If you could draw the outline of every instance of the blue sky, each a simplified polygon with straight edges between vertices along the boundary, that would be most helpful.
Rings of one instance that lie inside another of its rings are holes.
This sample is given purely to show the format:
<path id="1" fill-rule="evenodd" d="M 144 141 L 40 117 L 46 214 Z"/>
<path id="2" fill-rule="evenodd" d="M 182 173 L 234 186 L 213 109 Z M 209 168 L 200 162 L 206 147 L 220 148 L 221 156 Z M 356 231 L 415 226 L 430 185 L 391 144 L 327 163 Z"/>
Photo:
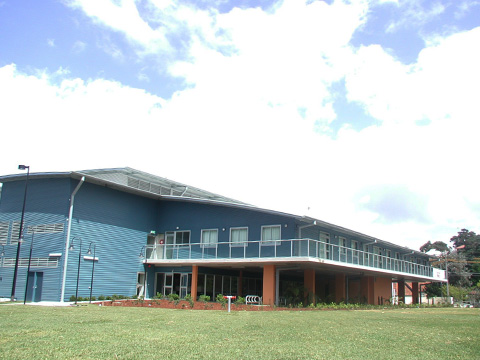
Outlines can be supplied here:
<path id="1" fill-rule="evenodd" d="M 0 118 L 3 136 L 0 145 L 2 174 L 15 173 L 18 163 L 29 163 L 34 171 L 58 171 L 129 166 L 265 207 L 314 217 L 404 245 L 417 248 L 427 241 L 447 240 L 463 227 L 478 232 L 480 195 L 475 178 L 464 174 L 475 170 L 479 128 L 478 87 L 480 80 L 480 1 L 446 0 L 257 1 L 83 0 L 0 0 Z"/>

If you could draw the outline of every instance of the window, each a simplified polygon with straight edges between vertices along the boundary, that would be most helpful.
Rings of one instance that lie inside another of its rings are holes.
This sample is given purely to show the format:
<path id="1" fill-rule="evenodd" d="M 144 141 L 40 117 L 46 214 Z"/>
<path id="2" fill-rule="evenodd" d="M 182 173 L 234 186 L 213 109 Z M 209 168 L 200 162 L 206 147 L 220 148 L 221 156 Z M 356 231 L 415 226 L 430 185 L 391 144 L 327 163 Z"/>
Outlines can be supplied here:
<path id="1" fill-rule="evenodd" d="M 7 243 L 8 236 L 9 230 L 9 222 L 0 222 L 0 244 L 2 245 L 6 245 Z"/>
<path id="2" fill-rule="evenodd" d="M 351 241 L 352 255 L 353 263 L 358 264 L 359 256 L 358 258 L 359 250 L 359 246 L 358 241 L 353 240 Z"/>
<path id="3" fill-rule="evenodd" d="M 346 238 L 342 237 L 339 237 L 339 244 L 340 248 L 339 249 L 340 251 L 340 255 L 346 255 L 347 253 L 347 248 L 346 250 L 347 242 Z"/>
<path id="4" fill-rule="evenodd" d="M 325 232 L 320 232 L 319 236 L 320 244 L 320 257 L 322 257 L 326 259 L 330 259 L 330 253 L 331 255 L 330 248 L 331 248 L 330 243 L 330 234 Z"/>
<path id="5" fill-rule="evenodd" d="M 242 228 L 231 228 L 230 231 L 230 238 L 231 246 L 245 246 L 247 245 L 248 237 L 248 230 L 247 226 Z"/>
<path id="6" fill-rule="evenodd" d="M 280 225 L 277 225 L 273 226 L 262 226 L 262 230 L 261 237 L 262 245 L 275 245 L 277 244 L 276 240 L 280 240 L 281 238 L 281 227 Z"/>
<path id="7" fill-rule="evenodd" d="M 188 231 L 176 231 L 175 234 L 175 244 L 178 245 L 188 245 L 190 242 L 190 232 Z"/>
<path id="8" fill-rule="evenodd" d="M 208 247 L 214 247 L 217 245 L 218 239 L 218 229 L 212 229 L 208 230 L 202 230 L 201 235 L 201 242 L 203 246 Z"/>

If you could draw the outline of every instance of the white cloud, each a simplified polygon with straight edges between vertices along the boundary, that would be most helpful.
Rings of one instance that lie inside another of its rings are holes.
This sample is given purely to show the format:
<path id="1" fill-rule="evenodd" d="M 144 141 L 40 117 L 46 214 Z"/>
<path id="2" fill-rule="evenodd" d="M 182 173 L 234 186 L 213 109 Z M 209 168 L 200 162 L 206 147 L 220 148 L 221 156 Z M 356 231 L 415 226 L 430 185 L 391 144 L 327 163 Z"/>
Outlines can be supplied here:
<path id="1" fill-rule="evenodd" d="M 261 9 L 236 9 L 227 14 L 198 10 L 168 2 L 156 2 L 152 5 L 169 15 L 158 19 L 169 21 L 168 26 L 187 31 L 189 40 L 181 61 L 173 58 L 167 64 L 170 74 L 184 78 L 189 87 L 178 91 L 168 100 L 110 81 L 99 79 L 90 81 L 45 73 L 29 76 L 11 65 L 0 68 L 0 97 L 5 106 L 0 107 L 0 119 L 11 119 L 2 130 L 9 134 L 23 133 L 21 141 L 29 147 L 18 146 L 18 138 L 9 135 L 0 145 L 2 154 L 15 147 L 19 159 L 32 164 L 32 171 L 66 170 L 127 165 L 269 208 L 312 216 L 381 238 L 417 248 L 428 240 L 446 240 L 460 227 L 476 227 L 480 218 L 477 210 L 480 199 L 476 178 L 464 175 L 474 166 L 478 128 L 475 88 L 479 82 L 477 45 L 479 29 L 432 40 L 420 54 L 416 64 L 405 65 L 378 45 L 355 49 L 349 44 L 353 33 L 364 25 L 368 4 L 361 2 L 327 4 L 323 2 L 306 3 L 286 1 L 264 13 Z M 125 1 L 116 4 L 104 2 L 76 3 L 98 22 L 124 34 L 139 52 L 154 51 L 163 32 L 152 26 L 155 21 L 137 11 L 125 13 L 134 3 Z M 378 120 L 378 124 L 358 131 L 344 126 L 334 138 L 312 131 L 318 120 L 326 127 L 335 116 L 330 86 L 345 78 L 348 99 L 357 103 Z M 401 217 L 383 213 L 382 207 L 390 199 L 396 200 Z M 112 19 L 106 12 L 112 8 L 126 18 L 122 22 Z M 9 173 L 17 165 L 4 162 L 0 173 Z M 390 196 L 394 195 L 407 194 L 404 200 Z"/>
<path id="2" fill-rule="evenodd" d="M 49 39 L 51 38 L 47 39 L 47 45 L 50 47 L 55 47 L 55 40 L 53 39 Z"/>
<path id="3" fill-rule="evenodd" d="M 85 42 L 79 40 L 75 42 L 72 47 L 72 51 L 76 54 L 82 53 L 86 49 L 87 45 Z"/>

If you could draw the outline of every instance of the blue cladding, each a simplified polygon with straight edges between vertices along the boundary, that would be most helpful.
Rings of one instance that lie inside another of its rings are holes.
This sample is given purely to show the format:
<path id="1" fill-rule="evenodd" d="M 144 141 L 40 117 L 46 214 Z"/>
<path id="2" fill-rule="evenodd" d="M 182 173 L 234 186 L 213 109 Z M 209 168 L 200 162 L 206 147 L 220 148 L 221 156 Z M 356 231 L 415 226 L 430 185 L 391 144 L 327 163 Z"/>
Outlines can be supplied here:
<path id="1" fill-rule="evenodd" d="M 68 300 L 76 291 L 78 270 L 80 265 L 78 280 L 78 296 L 89 297 L 93 266 L 92 255 L 87 255 L 87 249 L 95 244 L 95 267 L 93 287 L 93 296 L 116 294 L 130 296 L 136 294 L 137 272 L 147 272 L 147 296 L 153 296 L 155 274 L 166 269 L 144 264 L 138 255 L 147 242 L 147 236 L 152 230 L 159 234 L 172 231 L 190 231 L 190 244 L 201 243 L 201 230 L 218 229 L 218 244 L 214 247 L 195 245 L 175 248 L 171 250 L 172 257 L 180 259 L 249 258 L 304 256 L 313 256 L 319 252 L 318 243 L 309 240 L 291 242 L 287 241 L 260 245 L 262 225 L 279 225 L 281 229 L 281 239 L 309 238 L 319 240 L 321 230 L 330 233 L 331 245 L 338 245 L 338 236 L 345 236 L 349 248 L 353 237 L 316 226 L 305 227 L 299 230 L 300 223 L 292 216 L 262 210 L 181 200 L 157 200 L 85 182 L 76 193 L 70 239 L 74 239 L 75 249 L 68 254 L 64 301 Z M 60 299 L 68 222 L 70 197 L 80 181 L 67 177 L 61 178 L 30 179 L 29 184 L 25 220 L 25 225 L 64 224 L 64 232 L 35 234 L 33 257 L 46 258 L 53 253 L 61 253 L 57 268 L 34 268 L 33 271 L 43 272 L 42 300 L 56 301 Z M 11 231 L 13 221 L 20 221 L 25 181 L 11 181 L 3 184 L 0 206 L 0 222 L 9 222 Z M 0 297 L 10 297 L 14 267 L 0 267 Z M 248 227 L 248 240 L 246 246 L 230 246 L 230 228 Z M 23 300 L 27 272 L 26 268 L 19 268 L 16 297 Z M 21 258 L 28 258 L 31 239 L 28 234 L 21 248 Z M 5 246 L 5 258 L 14 258 L 17 246 L 10 244 L 10 239 Z M 191 272 L 191 266 L 181 266 L 173 268 L 175 272 Z M 332 247 L 331 253 L 335 260 L 339 257 L 338 247 Z M 82 248 L 80 253 L 80 238 L 82 242 Z M 362 251 L 362 244 L 359 240 L 359 247 Z"/>

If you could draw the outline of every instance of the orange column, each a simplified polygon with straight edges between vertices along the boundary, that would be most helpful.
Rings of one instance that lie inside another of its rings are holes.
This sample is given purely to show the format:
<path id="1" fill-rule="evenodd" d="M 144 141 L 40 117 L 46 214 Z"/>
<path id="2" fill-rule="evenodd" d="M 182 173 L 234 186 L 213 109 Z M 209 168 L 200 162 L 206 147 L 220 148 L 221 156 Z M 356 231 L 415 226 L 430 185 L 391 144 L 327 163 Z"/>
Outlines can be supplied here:
<path id="1" fill-rule="evenodd" d="M 304 271 L 304 286 L 306 290 L 305 295 L 306 300 L 307 298 L 305 305 L 309 305 L 310 303 L 314 303 L 315 305 L 315 274 L 315 270 L 313 269 L 307 269 L 305 270 Z"/>
<path id="2" fill-rule="evenodd" d="M 366 299 L 367 304 L 375 305 L 374 290 L 375 281 L 374 277 L 370 276 L 365 276 L 361 278 L 361 292 L 362 296 Z"/>
<path id="3" fill-rule="evenodd" d="M 335 301 L 338 303 L 344 301 L 346 301 L 345 280 L 345 274 L 339 273 L 335 275 Z"/>
<path id="4" fill-rule="evenodd" d="M 191 291 L 191 297 L 195 302 L 197 299 L 197 294 L 198 276 L 198 266 L 196 265 L 192 265 L 192 272 Z"/>
<path id="5" fill-rule="evenodd" d="M 419 286 L 418 282 L 412 282 L 412 304 L 418 304 L 419 294 Z"/>
<path id="6" fill-rule="evenodd" d="M 265 265 L 263 271 L 263 304 L 270 305 L 274 306 L 275 302 L 275 288 L 276 290 L 275 284 L 275 265 Z"/>
<path id="7" fill-rule="evenodd" d="M 403 302 L 404 304 L 405 300 L 405 281 L 403 280 L 398 280 L 397 284 L 398 288 L 398 300 Z"/>

